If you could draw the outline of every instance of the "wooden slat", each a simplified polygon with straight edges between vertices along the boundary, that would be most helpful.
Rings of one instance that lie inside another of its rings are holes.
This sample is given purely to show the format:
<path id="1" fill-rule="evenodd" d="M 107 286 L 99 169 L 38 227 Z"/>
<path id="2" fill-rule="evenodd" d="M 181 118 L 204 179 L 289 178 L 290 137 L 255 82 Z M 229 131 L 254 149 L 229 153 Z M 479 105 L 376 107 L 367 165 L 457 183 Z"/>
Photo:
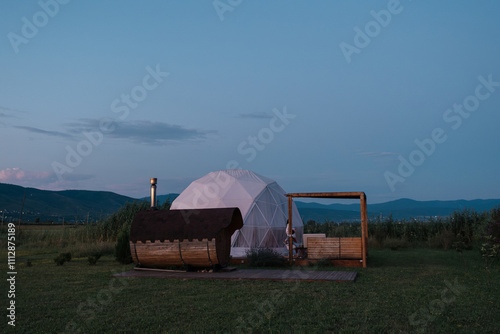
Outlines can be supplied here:
<path id="1" fill-rule="evenodd" d="M 318 233 L 316 234 L 303 234 L 303 244 L 305 248 L 308 248 L 308 240 L 311 238 L 319 237 L 321 238 L 325 238 L 326 236 L 325 234 Z"/>
<path id="2" fill-rule="evenodd" d="M 179 252 L 179 241 L 169 242 L 170 241 L 161 242 L 157 240 L 156 242 L 147 241 L 146 243 L 138 242 L 135 245 L 135 250 L 133 242 L 131 245 L 131 251 L 133 255 L 134 262 L 137 264 L 139 263 L 144 266 L 162 267 L 176 265 L 183 265 Z"/>
<path id="3" fill-rule="evenodd" d="M 168 241 L 162 242 L 158 240 L 153 243 L 149 241 L 145 243 L 140 242 L 134 243 L 130 242 L 131 251 L 134 262 L 142 266 L 161 267 L 189 265 L 203 267 L 210 267 L 219 263 L 216 251 L 215 238 L 210 241 L 204 239 L 201 241 L 197 240 L 189 241 L 185 240 L 180 243 L 177 239 L 173 242 Z"/>
<path id="4" fill-rule="evenodd" d="M 308 258 L 313 260 L 320 259 L 362 259 L 362 238 L 324 238 L 314 237 L 308 239 Z"/>
<path id="5" fill-rule="evenodd" d="M 216 244 L 216 240 L 214 239 L 210 240 L 212 241 L 208 241 L 208 254 L 210 261 L 212 264 L 213 265 L 219 264 L 219 260 L 217 254 Z"/>
<path id="6" fill-rule="evenodd" d="M 362 238 L 358 237 L 345 237 L 340 239 L 343 245 L 344 244 L 355 244 L 360 246 Z"/>
<path id="7" fill-rule="evenodd" d="M 308 258 L 313 259 L 319 259 L 334 258 L 336 259 L 340 257 L 340 242 L 339 238 L 326 238 L 314 237 L 308 239 Z"/>
<path id="8" fill-rule="evenodd" d="M 209 267 L 213 265 L 218 264 L 216 254 L 214 254 L 214 258 L 209 258 L 209 244 L 213 244 L 211 246 L 215 251 L 215 239 L 211 239 L 213 240 L 208 242 L 206 238 L 201 241 L 197 240 L 189 241 L 184 241 L 180 243 L 181 256 L 184 263 L 185 264 L 197 267 Z"/>
<path id="9" fill-rule="evenodd" d="M 340 255 L 341 258 L 346 259 L 362 259 L 362 238 L 341 238 Z"/>
<path id="10" fill-rule="evenodd" d="M 130 247 L 130 251 L 132 256 L 133 263 L 134 262 L 137 266 L 138 262 L 135 252 L 136 253 L 135 249 L 135 245 L 131 240 L 129 243 Z"/>

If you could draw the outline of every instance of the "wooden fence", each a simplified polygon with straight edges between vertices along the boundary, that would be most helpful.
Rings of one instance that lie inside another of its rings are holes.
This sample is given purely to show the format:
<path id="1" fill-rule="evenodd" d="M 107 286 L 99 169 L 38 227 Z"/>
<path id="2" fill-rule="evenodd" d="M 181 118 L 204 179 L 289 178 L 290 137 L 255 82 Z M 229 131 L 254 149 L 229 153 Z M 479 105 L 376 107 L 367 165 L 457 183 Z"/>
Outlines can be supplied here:
<path id="1" fill-rule="evenodd" d="M 359 237 L 355 238 L 346 238 L 330 237 L 326 238 L 316 237 L 308 238 L 307 258 L 312 260 L 329 259 L 357 259 L 359 260 L 363 258 L 362 238 Z"/>

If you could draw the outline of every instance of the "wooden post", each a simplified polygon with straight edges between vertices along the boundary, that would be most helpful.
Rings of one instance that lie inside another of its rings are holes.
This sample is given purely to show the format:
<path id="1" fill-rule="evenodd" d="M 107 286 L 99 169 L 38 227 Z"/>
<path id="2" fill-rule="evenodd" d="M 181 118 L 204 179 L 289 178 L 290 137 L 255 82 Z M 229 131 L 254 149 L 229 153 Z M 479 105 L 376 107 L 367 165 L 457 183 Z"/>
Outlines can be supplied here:
<path id="1" fill-rule="evenodd" d="M 289 264 L 292 265 L 293 263 L 293 246 L 292 227 L 292 196 L 288 196 L 288 232 L 289 238 L 288 236 L 289 254 Z"/>
<path id="2" fill-rule="evenodd" d="M 363 192 L 360 196 L 361 214 L 361 219 L 362 241 L 362 254 L 363 268 L 367 268 L 367 264 L 368 242 L 367 220 L 367 205 L 366 196 Z"/>

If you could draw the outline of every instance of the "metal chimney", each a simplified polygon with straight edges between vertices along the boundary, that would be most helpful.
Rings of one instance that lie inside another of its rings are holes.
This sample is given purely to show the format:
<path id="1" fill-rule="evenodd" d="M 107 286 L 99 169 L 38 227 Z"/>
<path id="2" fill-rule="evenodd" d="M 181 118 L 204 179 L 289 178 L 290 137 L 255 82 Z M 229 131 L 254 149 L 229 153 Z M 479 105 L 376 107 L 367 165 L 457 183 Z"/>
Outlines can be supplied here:
<path id="1" fill-rule="evenodd" d="M 157 178 L 151 178 L 151 208 L 154 209 L 156 208 L 157 204 L 157 196 L 156 191 L 157 185 L 156 187 L 157 182 Z"/>

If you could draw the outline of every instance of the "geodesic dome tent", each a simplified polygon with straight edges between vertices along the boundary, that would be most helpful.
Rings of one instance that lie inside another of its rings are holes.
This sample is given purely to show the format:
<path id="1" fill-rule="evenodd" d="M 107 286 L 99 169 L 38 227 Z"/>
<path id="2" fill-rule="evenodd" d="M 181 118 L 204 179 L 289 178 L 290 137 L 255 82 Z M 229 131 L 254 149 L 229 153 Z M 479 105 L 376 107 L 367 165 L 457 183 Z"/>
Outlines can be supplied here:
<path id="1" fill-rule="evenodd" d="M 171 209 L 179 210 L 186 209 L 223 208 L 238 207 L 243 217 L 243 227 L 232 235 L 231 242 L 231 257 L 242 257 L 247 256 L 245 252 L 251 248 L 272 248 L 281 253 L 285 253 L 284 241 L 287 235 L 288 202 L 283 189 L 273 180 L 246 170 L 232 169 L 213 172 L 206 175 L 199 179 L 192 182 L 172 203 Z M 292 208 L 292 223 L 296 231 L 296 236 L 299 244 L 302 240 L 303 230 L 303 223 L 294 202 Z"/>

